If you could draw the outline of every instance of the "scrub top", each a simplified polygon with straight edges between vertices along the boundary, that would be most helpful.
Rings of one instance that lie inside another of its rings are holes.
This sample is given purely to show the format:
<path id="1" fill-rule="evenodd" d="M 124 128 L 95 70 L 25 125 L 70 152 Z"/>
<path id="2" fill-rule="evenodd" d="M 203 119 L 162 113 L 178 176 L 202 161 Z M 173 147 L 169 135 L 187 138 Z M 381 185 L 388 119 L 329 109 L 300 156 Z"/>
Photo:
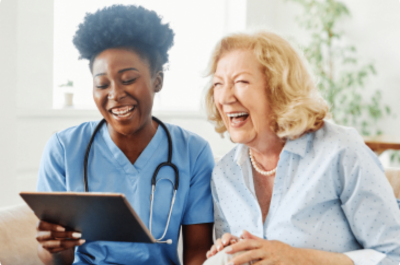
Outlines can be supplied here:
<path id="1" fill-rule="evenodd" d="M 98 241 L 88 241 L 83 245 L 76 248 L 74 264 L 180 264 L 177 247 L 181 225 L 187 225 L 213 222 L 213 205 L 210 186 L 211 173 L 214 166 L 214 160 L 209 144 L 199 136 L 174 125 L 166 124 L 171 135 L 173 149 L 172 162 L 178 167 L 180 180 L 168 230 L 164 239 L 172 239 L 172 244 L 154 244 Z M 163 128 L 159 125 L 157 131 L 133 165 L 112 140 L 105 123 L 95 136 L 89 157 L 88 170 L 89 192 L 108 192 L 123 193 L 133 208 L 147 227 L 149 226 L 150 208 L 151 180 L 154 171 L 160 163 L 167 161 L 168 155 L 168 144 L 167 135 Z M 61 191 L 84 192 L 83 177 L 83 163 L 86 148 L 93 132 L 99 121 L 92 121 L 55 133 L 47 143 L 42 158 L 39 171 L 37 187 L 37 191 Z M 164 231 L 168 217 L 172 198 L 175 177 L 172 167 L 163 167 L 158 174 L 153 207 L 152 236 L 157 239 L 161 237 Z"/>

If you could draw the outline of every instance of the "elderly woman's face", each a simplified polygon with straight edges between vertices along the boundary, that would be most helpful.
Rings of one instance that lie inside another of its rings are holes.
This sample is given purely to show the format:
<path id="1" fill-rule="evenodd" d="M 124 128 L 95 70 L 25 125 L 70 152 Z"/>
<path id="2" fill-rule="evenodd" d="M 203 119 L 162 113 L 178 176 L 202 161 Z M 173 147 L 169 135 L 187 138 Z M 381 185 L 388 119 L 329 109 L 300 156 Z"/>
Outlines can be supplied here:
<path id="1" fill-rule="evenodd" d="M 135 52 L 123 49 L 107 49 L 98 55 L 93 64 L 93 96 L 97 107 L 112 129 L 121 134 L 126 135 L 131 135 L 150 123 L 154 94 L 160 90 L 162 86 L 162 75 L 157 74 L 152 78 L 149 64 Z"/>
<path id="2" fill-rule="evenodd" d="M 236 50 L 225 54 L 218 62 L 216 71 L 213 78 L 214 90 L 214 98 L 215 104 L 221 116 L 233 142 L 247 144 L 255 143 L 263 135 L 272 133 L 269 127 L 270 121 L 269 115 L 270 109 L 266 94 L 266 83 L 264 75 L 262 71 L 261 65 L 251 51 L 245 50 Z"/>

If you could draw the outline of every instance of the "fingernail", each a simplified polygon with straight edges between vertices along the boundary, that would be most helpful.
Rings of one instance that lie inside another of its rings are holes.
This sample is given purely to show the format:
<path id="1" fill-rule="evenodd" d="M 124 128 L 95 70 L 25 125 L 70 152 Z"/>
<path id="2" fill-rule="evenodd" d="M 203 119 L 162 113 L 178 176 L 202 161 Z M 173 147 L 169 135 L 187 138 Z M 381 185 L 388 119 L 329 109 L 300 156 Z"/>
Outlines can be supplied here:
<path id="1" fill-rule="evenodd" d="M 222 241 L 224 245 L 228 242 L 225 240 Z"/>
<path id="2" fill-rule="evenodd" d="M 229 246 L 225 248 L 225 252 L 229 252 L 228 253 L 232 251 L 232 247 L 230 246 Z M 232 262 L 232 264 L 233 264 L 233 263 Z"/>
<path id="3" fill-rule="evenodd" d="M 84 244 L 86 241 L 87 240 L 81 239 L 77 242 L 81 245 Z"/>
<path id="4" fill-rule="evenodd" d="M 65 231 L 65 228 L 64 227 L 58 226 L 56 229 L 56 231 L 63 232 Z"/>
<path id="5" fill-rule="evenodd" d="M 221 247 L 219 244 L 217 247 L 218 252 L 219 250 L 220 252 Z"/>
<path id="6" fill-rule="evenodd" d="M 41 235 L 44 236 L 51 236 L 51 231 L 44 231 L 40 232 Z"/>
<path id="7" fill-rule="evenodd" d="M 82 234 L 78 232 L 74 232 L 73 234 L 72 232 L 72 237 L 76 238 L 80 238 L 82 235 Z"/>

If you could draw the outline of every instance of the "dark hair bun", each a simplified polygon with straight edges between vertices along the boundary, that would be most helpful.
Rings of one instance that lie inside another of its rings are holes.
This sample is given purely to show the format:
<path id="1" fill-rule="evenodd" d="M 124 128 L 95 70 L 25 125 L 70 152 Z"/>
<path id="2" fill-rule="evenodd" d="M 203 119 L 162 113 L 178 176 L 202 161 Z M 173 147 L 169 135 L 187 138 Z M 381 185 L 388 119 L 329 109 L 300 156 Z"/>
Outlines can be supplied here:
<path id="1" fill-rule="evenodd" d="M 73 43 L 80 53 L 80 58 L 85 59 L 92 60 L 94 56 L 109 48 L 120 47 L 131 47 L 145 53 L 146 57 L 156 57 L 152 58 L 148 58 L 152 62 L 157 61 L 161 66 L 168 62 L 168 50 L 173 46 L 174 33 L 168 24 L 162 24 L 161 17 L 154 12 L 146 9 L 140 6 L 130 5 L 126 6 L 122 5 L 115 5 L 98 10 L 94 14 L 87 13 L 85 17 L 84 22 L 79 25 L 79 29 L 77 30 L 73 39 Z M 159 56 L 159 60 L 154 59 Z"/>

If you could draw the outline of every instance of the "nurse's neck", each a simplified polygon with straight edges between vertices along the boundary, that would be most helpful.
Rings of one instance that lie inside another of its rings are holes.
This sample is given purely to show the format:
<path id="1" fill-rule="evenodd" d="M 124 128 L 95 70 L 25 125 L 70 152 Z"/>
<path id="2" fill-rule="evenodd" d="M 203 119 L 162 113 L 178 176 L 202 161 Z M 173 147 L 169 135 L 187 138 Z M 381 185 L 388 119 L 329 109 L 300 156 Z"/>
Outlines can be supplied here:
<path id="1" fill-rule="evenodd" d="M 140 155 L 150 142 L 157 130 L 159 124 L 150 118 L 142 126 L 138 126 L 133 123 L 126 124 L 126 125 L 117 126 L 121 124 L 113 125 L 113 126 L 108 123 L 107 124 L 108 131 L 112 140 L 119 148 L 133 165 Z"/>

